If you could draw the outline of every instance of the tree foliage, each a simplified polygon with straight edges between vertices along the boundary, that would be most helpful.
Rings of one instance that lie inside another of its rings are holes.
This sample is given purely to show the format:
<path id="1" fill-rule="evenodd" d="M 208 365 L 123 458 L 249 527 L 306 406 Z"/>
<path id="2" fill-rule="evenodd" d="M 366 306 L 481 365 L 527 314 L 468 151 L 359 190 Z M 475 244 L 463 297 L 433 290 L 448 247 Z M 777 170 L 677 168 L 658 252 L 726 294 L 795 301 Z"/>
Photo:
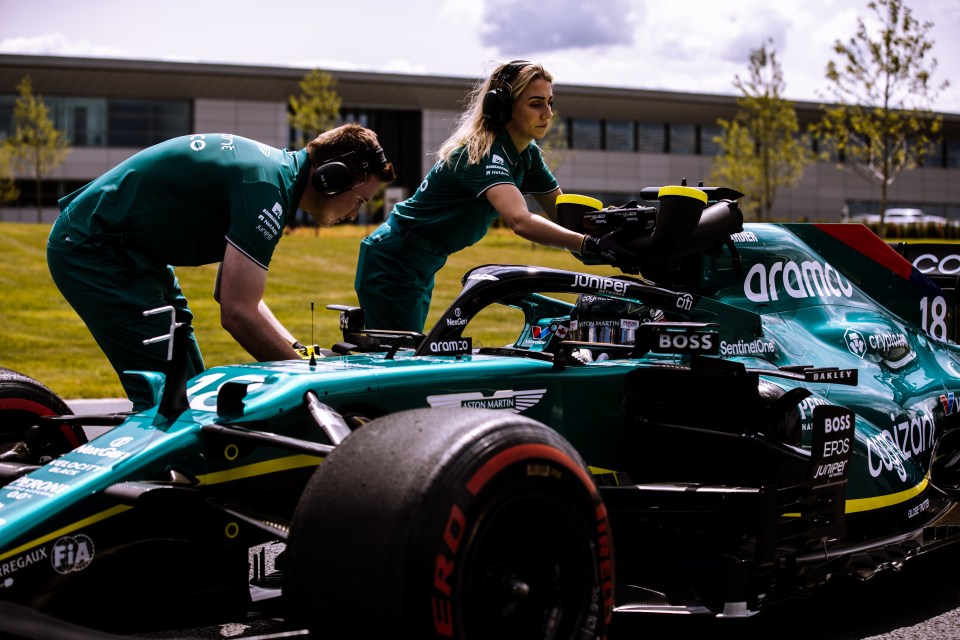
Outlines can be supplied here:
<path id="1" fill-rule="evenodd" d="M 11 202 L 15 201 L 19 196 L 19 190 L 16 186 L 14 181 L 13 166 L 14 162 L 13 151 L 8 140 L 4 140 L 0 145 L 0 204 Z"/>
<path id="2" fill-rule="evenodd" d="M 732 120 L 718 120 L 723 132 L 716 140 L 720 147 L 720 155 L 715 159 L 710 178 L 713 183 L 736 188 L 747 195 L 742 204 L 745 214 L 754 215 L 761 221 L 769 218 L 778 190 L 785 186 L 793 186 L 801 179 L 805 167 L 813 160 L 812 154 L 799 137 L 799 123 L 794 105 L 781 97 L 784 86 L 783 73 L 770 40 L 750 53 L 748 78 L 735 77 L 734 86 L 742 93 L 737 99 L 738 111 Z"/>
<path id="3" fill-rule="evenodd" d="M 14 163 L 24 170 L 31 172 L 35 179 L 36 189 L 37 222 L 42 222 L 42 179 L 64 161 L 71 150 L 66 134 L 58 130 L 49 115 L 49 109 L 38 94 L 34 96 L 30 76 L 25 76 L 18 85 L 18 97 L 14 105 L 14 125 L 13 134 L 7 141 Z"/>
<path id="4" fill-rule="evenodd" d="M 573 157 L 574 152 L 570 147 L 568 141 L 568 132 L 565 120 L 554 112 L 550 127 L 543 139 L 538 142 L 543 152 L 543 159 L 552 173 L 556 174 L 560 166 Z"/>
<path id="5" fill-rule="evenodd" d="M 342 99 L 336 91 L 336 81 L 330 73 L 314 69 L 298 83 L 302 94 L 289 97 L 290 112 L 287 119 L 297 132 L 298 137 L 297 144 L 301 147 L 321 133 L 334 128 L 338 121 Z"/>
<path id="6" fill-rule="evenodd" d="M 842 158 L 841 166 L 849 168 L 880 187 L 881 228 L 888 200 L 888 189 L 902 172 L 917 167 L 939 136 L 943 117 L 932 113 L 930 106 L 940 91 L 949 86 L 946 80 L 937 87 L 931 83 L 938 61 L 928 56 L 934 43 L 926 36 L 933 23 L 917 21 L 902 0 L 871 0 L 867 6 L 874 13 L 870 26 L 859 17 L 856 34 L 845 43 L 836 40 L 833 52 L 840 58 L 829 62 L 826 72 L 834 105 L 824 107 L 824 118 L 812 129 L 823 147 L 824 158 Z"/>

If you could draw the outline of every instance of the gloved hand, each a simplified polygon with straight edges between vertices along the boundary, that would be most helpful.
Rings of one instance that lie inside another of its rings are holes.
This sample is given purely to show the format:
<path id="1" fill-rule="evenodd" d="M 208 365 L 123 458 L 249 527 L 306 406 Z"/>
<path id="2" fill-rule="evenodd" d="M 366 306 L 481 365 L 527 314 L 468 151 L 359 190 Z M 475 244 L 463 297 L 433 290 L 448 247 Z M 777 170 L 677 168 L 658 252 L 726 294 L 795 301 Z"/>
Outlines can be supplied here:
<path id="1" fill-rule="evenodd" d="M 638 255 L 622 246 L 618 239 L 627 227 L 623 226 L 599 236 L 585 235 L 581 245 L 580 255 L 584 257 L 596 257 L 608 264 L 615 266 L 629 266 L 636 265 L 640 259 Z"/>

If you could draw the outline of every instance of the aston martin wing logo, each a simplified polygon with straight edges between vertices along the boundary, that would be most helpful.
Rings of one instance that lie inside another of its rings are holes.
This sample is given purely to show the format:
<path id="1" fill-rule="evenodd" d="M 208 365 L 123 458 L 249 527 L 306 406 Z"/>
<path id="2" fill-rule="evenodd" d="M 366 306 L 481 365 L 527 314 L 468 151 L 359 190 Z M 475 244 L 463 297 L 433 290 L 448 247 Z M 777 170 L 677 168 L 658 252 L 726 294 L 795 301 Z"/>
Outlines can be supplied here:
<path id="1" fill-rule="evenodd" d="M 530 390 L 499 390 L 488 396 L 479 391 L 462 393 L 437 395 L 428 396 L 426 399 L 431 407 L 467 407 L 500 410 L 508 410 L 514 413 L 520 413 L 538 404 L 546 392 L 546 389 L 532 389 Z"/>

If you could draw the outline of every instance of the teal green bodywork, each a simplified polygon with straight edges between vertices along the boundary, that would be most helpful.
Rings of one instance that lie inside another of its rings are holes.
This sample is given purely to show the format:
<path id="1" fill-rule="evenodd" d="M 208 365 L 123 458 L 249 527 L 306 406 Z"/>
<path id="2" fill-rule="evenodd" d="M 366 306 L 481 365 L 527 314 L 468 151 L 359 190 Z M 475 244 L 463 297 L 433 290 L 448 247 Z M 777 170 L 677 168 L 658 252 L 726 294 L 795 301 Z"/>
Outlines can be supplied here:
<path id="1" fill-rule="evenodd" d="M 702 256 L 702 276 L 696 284 L 675 287 L 636 280 L 625 286 L 624 296 L 646 304 L 673 304 L 664 310 L 669 318 L 714 325 L 720 337 L 718 357 L 771 373 L 760 377 L 786 391 L 802 385 L 812 393 L 797 406 L 803 432 L 800 444 L 809 448 L 813 408 L 821 403 L 850 407 L 856 415 L 854 451 L 848 478 L 846 513 L 857 514 L 902 506 L 916 515 L 918 497 L 931 489 L 930 460 L 944 421 L 957 411 L 960 388 L 960 351 L 953 341 L 954 300 L 866 236 L 830 225 L 748 225 L 726 246 Z M 530 336 L 538 321 L 562 319 L 572 306 L 549 296 L 568 291 L 546 291 L 536 296 L 504 301 L 524 309 L 527 324 L 519 330 L 513 354 L 415 355 L 412 350 L 319 358 L 314 365 L 306 360 L 221 366 L 206 371 L 188 382 L 189 408 L 170 423 L 157 415 L 157 408 L 137 415 L 86 445 L 7 485 L 0 509 L 0 563 L 100 520 L 122 516 L 126 509 L 99 494 L 124 478 L 162 478 L 172 466 L 198 479 L 201 490 L 246 478 L 319 465 L 320 458 L 265 446 L 231 458 L 231 451 L 217 452 L 200 435 L 204 425 L 230 425 L 328 444 L 327 438 L 308 418 L 303 399 L 309 391 L 341 414 L 380 415 L 419 407 L 472 406 L 517 412 L 552 427 L 572 443 L 589 465 L 598 470 L 623 469 L 623 403 L 627 374 L 641 367 L 689 365 L 688 354 L 653 354 L 566 366 L 524 355 L 546 349 Z M 773 374 L 782 368 L 804 366 L 857 370 L 857 386 L 798 381 Z M 226 382 L 246 386 L 241 405 L 218 411 L 218 392 Z M 485 280 L 466 278 L 464 292 L 448 314 Z M 737 405 L 716 406 L 717 415 L 737 412 Z M 470 336 L 469 322 L 450 335 Z M 697 402 L 697 389 L 689 389 L 690 402 Z"/>

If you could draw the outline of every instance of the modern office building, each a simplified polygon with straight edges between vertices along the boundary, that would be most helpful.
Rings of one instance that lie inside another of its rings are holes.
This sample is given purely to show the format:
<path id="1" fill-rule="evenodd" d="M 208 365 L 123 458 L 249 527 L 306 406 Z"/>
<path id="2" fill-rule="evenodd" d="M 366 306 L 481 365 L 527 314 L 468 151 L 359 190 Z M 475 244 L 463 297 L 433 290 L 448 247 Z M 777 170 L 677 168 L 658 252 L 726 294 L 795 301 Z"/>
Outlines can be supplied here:
<path id="1" fill-rule="evenodd" d="M 220 132 L 247 136 L 276 147 L 290 147 L 295 136 L 287 120 L 289 96 L 300 93 L 299 83 L 311 69 L 49 56 L 0 55 L 0 139 L 10 131 L 19 81 L 29 75 L 35 93 L 43 97 L 58 128 L 67 132 L 72 148 L 65 162 L 42 181 L 42 220 L 51 222 L 57 214 L 56 199 L 79 187 L 142 148 L 173 136 L 201 132 Z M 717 118 L 731 119 L 737 110 L 735 96 L 568 85 L 560 77 L 554 87 L 557 117 L 563 121 L 567 147 L 547 155 L 564 191 L 595 196 L 606 204 L 620 204 L 634 198 L 642 187 L 707 180 L 717 148 L 713 138 L 721 132 Z M 374 128 L 401 175 L 387 196 L 389 202 L 415 190 L 433 161 L 433 154 L 452 129 L 453 123 L 476 79 L 329 70 L 342 99 L 341 118 Z M 822 161 L 808 167 L 798 187 L 780 190 L 774 210 L 777 220 L 838 220 L 843 212 L 872 212 L 879 207 L 879 188 L 853 172 Z M 920 207 L 928 213 L 960 220 L 960 114 L 944 114 L 944 138 L 921 168 L 901 174 L 890 189 L 889 206 Z M 36 221 L 35 182 L 30 175 L 17 175 L 21 200 L 0 210 L 1 220 Z M 802 126 L 820 118 L 819 103 L 794 103 Z"/>

